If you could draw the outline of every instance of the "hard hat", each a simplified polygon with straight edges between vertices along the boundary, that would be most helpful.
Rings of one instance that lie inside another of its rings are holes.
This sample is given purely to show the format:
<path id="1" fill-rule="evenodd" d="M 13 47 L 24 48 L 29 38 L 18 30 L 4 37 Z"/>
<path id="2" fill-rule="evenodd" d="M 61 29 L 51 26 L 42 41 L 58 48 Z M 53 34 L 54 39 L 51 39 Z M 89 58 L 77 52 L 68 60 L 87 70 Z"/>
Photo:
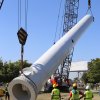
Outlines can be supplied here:
<path id="1" fill-rule="evenodd" d="M 53 88 L 57 87 L 58 85 L 57 84 L 53 84 Z"/>
<path id="2" fill-rule="evenodd" d="M 88 86 L 86 86 L 86 90 L 90 89 L 90 87 Z"/>
<path id="3" fill-rule="evenodd" d="M 73 87 L 77 87 L 77 84 L 75 83 L 74 82 Z"/>

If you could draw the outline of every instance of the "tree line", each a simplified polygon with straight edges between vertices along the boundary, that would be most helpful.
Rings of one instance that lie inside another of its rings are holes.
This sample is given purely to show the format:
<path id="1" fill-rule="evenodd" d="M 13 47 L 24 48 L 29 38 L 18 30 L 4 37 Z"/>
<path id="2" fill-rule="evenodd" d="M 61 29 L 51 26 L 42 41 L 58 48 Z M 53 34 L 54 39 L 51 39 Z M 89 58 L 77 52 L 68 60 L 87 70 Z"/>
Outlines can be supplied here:
<path id="1" fill-rule="evenodd" d="M 18 76 L 19 74 L 21 63 L 21 61 L 19 60 L 14 62 L 8 61 L 10 62 L 3 62 L 3 61 L 0 57 L 0 82 L 5 82 L 3 83 L 9 82 L 14 78 Z M 100 81 L 100 58 L 95 58 L 97 59 L 91 59 L 90 63 L 89 61 L 88 64 L 88 71 L 84 73 L 81 79 L 83 79 L 81 80 L 85 82 L 83 83 L 99 83 Z M 28 67 L 29 67 L 33 64 L 31 63 L 30 63 L 26 60 L 24 60 L 23 63 L 23 68 Z"/>
<path id="2" fill-rule="evenodd" d="M 9 82 L 14 78 L 18 76 L 19 74 L 21 63 L 21 61 L 20 60 L 13 62 L 9 61 L 8 63 L 7 61 L 3 62 L 3 61 L 0 57 L 0 82 L 4 82 L 5 83 Z M 30 62 L 29 64 L 27 60 L 24 60 L 23 63 L 23 68 L 28 67 L 32 65 Z"/>
<path id="3" fill-rule="evenodd" d="M 95 58 L 97 59 L 91 59 L 90 63 L 89 61 L 88 64 L 88 71 L 83 74 L 82 79 L 84 82 L 85 83 L 95 83 L 93 84 L 97 83 L 100 83 L 100 58 Z"/>

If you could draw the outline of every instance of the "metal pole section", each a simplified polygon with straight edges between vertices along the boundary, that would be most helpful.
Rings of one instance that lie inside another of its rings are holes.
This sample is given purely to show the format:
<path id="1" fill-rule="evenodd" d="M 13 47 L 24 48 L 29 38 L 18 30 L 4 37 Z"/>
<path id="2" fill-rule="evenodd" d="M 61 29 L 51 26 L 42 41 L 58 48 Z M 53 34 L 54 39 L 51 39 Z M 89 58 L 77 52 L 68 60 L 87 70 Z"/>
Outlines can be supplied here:
<path id="1" fill-rule="evenodd" d="M 76 43 L 80 37 L 87 28 L 93 21 L 93 17 L 91 15 L 87 15 L 82 19 L 66 34 L 57 42 L 46 52 L 35 62 L 33 64 L 31 67 L 23 69 L 23 71 L 24 75 L 20 75 L 20 76 L 16 78 L 11 81 L 8 88 L 10 95 L 11 96 L 13 100 L 36 100 L 36 98 L 38 93 L 52 74 L 56 71 L 58 67 L 61 63 L 66 57 L 69 54 L 73 47 Z"/>

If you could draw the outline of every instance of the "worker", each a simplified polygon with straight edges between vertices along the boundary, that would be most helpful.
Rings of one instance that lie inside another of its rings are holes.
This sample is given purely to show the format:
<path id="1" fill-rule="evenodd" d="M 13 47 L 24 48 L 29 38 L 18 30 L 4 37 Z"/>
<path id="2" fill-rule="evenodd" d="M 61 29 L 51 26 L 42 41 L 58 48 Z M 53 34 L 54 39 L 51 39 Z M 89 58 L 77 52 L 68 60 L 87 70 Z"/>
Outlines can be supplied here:
<path id="1" fill-rule="evenodd" d="M 57 84 L 57 79 L 58 79 L 55 75 L 52 81 L 52 84 Z"/>
<path id="2" fill-rule="evenodd" d="M 8 84 L 7 82 L 5 89 L 5 100 L 10 100 L 10 96 L 8 90 Z"/>
<path id="3" fill-rule="evenodd" d="M 92 100 L 93 96 L 93 95 L 92 91 L 91 91 L 89 86 L 86 86 L 86 91 L 84 93 L 84 100 Z"/>
<path id="4" fill-rule="evenodd" d="M 1 88 L 0 89 L 0 100 L 2 100 L 2 98 L 5 94 L 5 91 Z"/>
<path id="5" fill-rule="evenodd" d="M 60 90 L 58 89 L 58 85 L 57 84 L 53 84 L 53 88 L 54 88 L 51 93 L 51 100 L 61 100 Z"/>
<path id="6" fill-rule="evenodd" d="M 73 85 L 73 88 L 70 92 L 68 100 L 79 100 L 84 97 L 84 93 L 80 92 L 82 91 L 77 90 L 77 84 L 75 82 Z M 80 95 L 81 95 L 81 96 L 80 97 Z"/>

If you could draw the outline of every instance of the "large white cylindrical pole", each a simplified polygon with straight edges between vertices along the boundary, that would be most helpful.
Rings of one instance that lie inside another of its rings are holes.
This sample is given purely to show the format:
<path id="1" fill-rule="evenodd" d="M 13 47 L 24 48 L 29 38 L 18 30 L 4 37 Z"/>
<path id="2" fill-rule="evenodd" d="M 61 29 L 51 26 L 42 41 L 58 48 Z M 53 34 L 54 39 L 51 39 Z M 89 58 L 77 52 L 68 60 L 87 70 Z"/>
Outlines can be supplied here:
<path id="1" fill-rule="evenodd" d="M 13 100 L 36 100 L 37 95 L 38 93 L 41 89 L 49 77 L 55 72 L 58 67 L 70 52 L 71 50 L 74 46 L 76 42 L 80 37 L 82 34 L 90 24 L 92 21 L 93 23 L 93 16 L 89 15 L 84 16 L 76 25 L 55 44 L 35 62 L 31 67 L 23 69 L 23 73 L 25 73 L 16 78 L 11 81 L 8 88 L 9 90 L 9 92 Z"/>

